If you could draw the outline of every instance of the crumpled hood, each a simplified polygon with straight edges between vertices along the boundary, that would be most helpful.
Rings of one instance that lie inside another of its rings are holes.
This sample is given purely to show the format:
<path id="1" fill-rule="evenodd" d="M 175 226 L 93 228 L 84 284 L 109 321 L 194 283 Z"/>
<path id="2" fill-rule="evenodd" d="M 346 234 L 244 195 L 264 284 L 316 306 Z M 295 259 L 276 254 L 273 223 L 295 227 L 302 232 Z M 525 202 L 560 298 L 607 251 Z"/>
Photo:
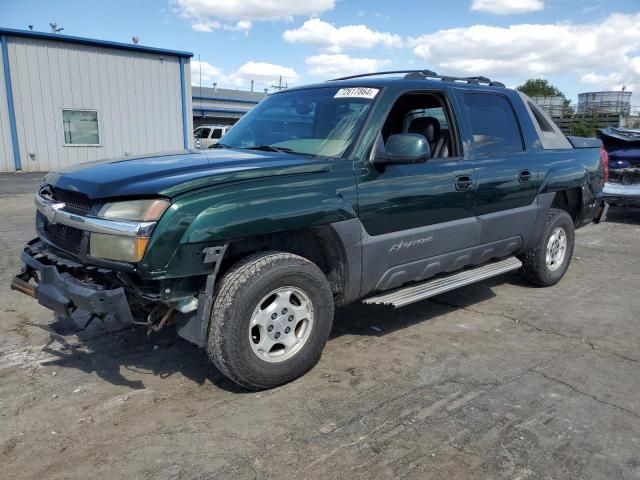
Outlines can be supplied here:
<path id="1" fill-rule="evenodd" d="M 224 183 L 278 175 L 319 172 L 329 170 L 329 161 L 284 153 L 226 149 L 213 149 L 205 151 L 184 151 L 98 161 L 47 174 L 45 182 L 56 187 L 84 193 L 91 199 L 161 195 L 171 197 L 199 188 Z"/>

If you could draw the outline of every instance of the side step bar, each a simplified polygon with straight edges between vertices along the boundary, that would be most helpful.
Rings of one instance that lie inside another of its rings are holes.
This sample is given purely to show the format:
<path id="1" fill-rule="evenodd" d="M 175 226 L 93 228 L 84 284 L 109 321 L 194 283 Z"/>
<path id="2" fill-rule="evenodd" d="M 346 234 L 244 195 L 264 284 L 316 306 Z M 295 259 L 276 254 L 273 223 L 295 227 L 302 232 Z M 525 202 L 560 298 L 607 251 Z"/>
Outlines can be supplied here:
<path id="1" fill-rule="evenodd" d="M 465 270 L 443 277 L 438 278 L 419 284 L 406 287 L 364 299 L 362 303 L 369 304 L 379 304 L 390 305 L 397 308 L 432 297 L 439 294 L 520 268 L 522 264 L 517 258 L 512 257 L 471 269 Z"/>

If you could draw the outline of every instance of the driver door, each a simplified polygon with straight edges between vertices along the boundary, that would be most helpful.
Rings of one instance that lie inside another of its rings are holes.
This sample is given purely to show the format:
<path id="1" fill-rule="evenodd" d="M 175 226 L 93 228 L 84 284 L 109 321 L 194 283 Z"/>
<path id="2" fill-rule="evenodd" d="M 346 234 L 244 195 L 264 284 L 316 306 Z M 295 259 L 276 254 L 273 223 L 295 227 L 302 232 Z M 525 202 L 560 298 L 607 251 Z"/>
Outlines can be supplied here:
<path id="1" fill-rule="evenodd" d="M 374 166 L 371 161 L 362 168 L 357 178 L 359 217 L 366 233 L 363 242 L 363 294 L 376 290 L 384 290 L 397 287 L 407 282 L 425 279 L 442 272 L 461 268 L 471 262 L 471 248 L 476 244 L 477 228 L 474 213 L 475 191 L 473 164 L 460 156 L 459 136 L 451 116 L 444 92 L 407 93 L 398 99 L 391 110 L 381 132 L 384 140 L 391 134 L 407 132 L 409 121 L 419 118 L 422 111 L 431 118 L 439 117 L 440 135 L 448 144 L 448 156 L 430 158 L 427 162 L 415 164 Z"/>

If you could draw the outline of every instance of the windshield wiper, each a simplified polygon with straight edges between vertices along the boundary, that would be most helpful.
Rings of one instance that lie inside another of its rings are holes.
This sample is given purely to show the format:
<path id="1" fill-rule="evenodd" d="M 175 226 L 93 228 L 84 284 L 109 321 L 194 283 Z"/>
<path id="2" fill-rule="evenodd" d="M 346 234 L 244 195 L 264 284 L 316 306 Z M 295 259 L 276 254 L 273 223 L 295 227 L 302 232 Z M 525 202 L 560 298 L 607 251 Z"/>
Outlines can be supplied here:
<path id="1" fill-rule="evenodd" d="M 287 147 L 279 147 L 271 145 L 258 145 L 260 146 L 246 147 L 244 149 L 253 150 L 266 151 L 275 152 L 279 152 L 293 154 L 301 154 Z"/>
<path id="2" fill-rule="evenodd" d="M 209 147 L 210 149 L 217 148 L 233 148 L 229 146 L 221 143 L 215 143 L 217 144 L 213 144 Z"/>

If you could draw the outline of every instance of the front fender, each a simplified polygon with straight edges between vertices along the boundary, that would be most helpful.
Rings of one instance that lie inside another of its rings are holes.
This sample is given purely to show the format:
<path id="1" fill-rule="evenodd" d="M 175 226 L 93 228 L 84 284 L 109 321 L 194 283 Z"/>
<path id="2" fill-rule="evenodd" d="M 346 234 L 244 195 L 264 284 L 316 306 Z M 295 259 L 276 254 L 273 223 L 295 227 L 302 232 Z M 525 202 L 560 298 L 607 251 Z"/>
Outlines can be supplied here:
<path id="1" fill-rule="evenodd" d="M 318 173 L 272 177 L 252 181 L 233 183 L 184 195 L 177 198 L 156 227 L 140 269 L 141 276 L 155 279 L 207 274 L 212 266 L 203 263 L 203 251 L 207 246 L 218 245 L 239 238 L 311 227 L 355 218 L 355 187 L 354 174 L 350 162 L 346 167 L 342 166 Z"/>

